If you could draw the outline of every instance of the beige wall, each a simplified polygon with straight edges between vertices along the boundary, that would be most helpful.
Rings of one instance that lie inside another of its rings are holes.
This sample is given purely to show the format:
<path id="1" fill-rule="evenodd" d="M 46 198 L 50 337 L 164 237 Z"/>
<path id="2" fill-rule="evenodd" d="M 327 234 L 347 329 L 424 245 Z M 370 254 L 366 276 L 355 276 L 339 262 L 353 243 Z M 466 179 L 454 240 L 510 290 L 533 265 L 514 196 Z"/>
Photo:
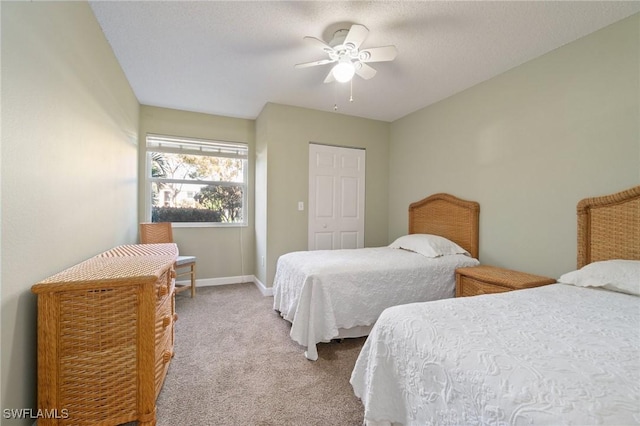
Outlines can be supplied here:
<path id="1" fill-rule="evenodd" d="M 366 149 L 365 239 L 365 247 L 387 245 L 388 211 L 388 159 L 389 123 L 338 114 L 276 104 L 267 104 L 258 118 L 258 132 L 256 136 L 260 162 L 256 165 L 264 186 L 258 193 L 261 205 L 255 207 L 266 220 L 260 231 L 266 235 L 258 236 L 256 276 L 268 287 L 272 286 L 277 258 L 287 252 L 307 249 L 308 199 L 308 146 L 309 142 Z M 305 201 L 305 211 L 297 211 L 297 201 Z M 261 266 L 261 257 L 265 256 L 265 267 Z"/>
<path id="2" fill-rule="evenodd" d="M 2 70 L 1 102 L 2 112 L 1 179 L 2 184 L 1 295 L 2 332 L 1 337 L 1 407 L 15 409 L 36 407 L 36 297 L 30 293 L 31 285 L 50 275 L 113 246 L 135 241 L 137 217 L 137 139 L 139 105 L 88 4 L 84 2 L 1 2 Z M 32 424 L 33 420 L 16 421 L 3 419 L 1 424 Z"/>
<path id="3" fill-rule="evenodd" d="M 406 214 L 394 208 L 435 192 L 446 192 L 480 202 L 481 208 L 480 258 L 482 262 L 556 277 L 576 267 L 576 204 L 581 198 L 619 191 L 640 183 L 640 15 L 635 15 L 447 99 L 394 122 L 391 127 L 389 237 L 394 238 L 406 230 Z"/>
<path id="4" fill-rule="evenodd" d="M 254 217 L 253 213 L 254 183 L 253 171 L 255 162 L 253 154 L 255 149 L 255 120 L 250 120 L 233 118 L 147 106 L 142 106 L 140 116 L 140 177 L 145 175 L 145 142 L 146 133 L 248 143 L 249 147 L 249 185 L 248 198 L 249 206 L 248 226 L 218 227 L 184 227 L 174 226 L 174 240 L 183 254 L 193 255 L 197 257 L 197 274 L 198 284 L 220 284 L 214 279 L 254 275 Z M 144 179 L 140 179 L 140 221 L 150 220 L 144 200 L 148 197 Z"/>

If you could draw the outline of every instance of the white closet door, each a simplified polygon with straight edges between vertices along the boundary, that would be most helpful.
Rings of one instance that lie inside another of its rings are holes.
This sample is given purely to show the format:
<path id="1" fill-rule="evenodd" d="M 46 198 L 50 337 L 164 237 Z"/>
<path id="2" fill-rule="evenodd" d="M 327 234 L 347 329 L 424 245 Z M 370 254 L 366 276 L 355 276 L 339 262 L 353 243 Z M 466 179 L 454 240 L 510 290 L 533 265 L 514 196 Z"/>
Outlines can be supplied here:
<path id="1" fill-rule="evenodd" d="M 365 150 L 315 144 L 309 144 L 309 209 L 308 244 L 309 250 L 359 248 L 364 247 Z"/>

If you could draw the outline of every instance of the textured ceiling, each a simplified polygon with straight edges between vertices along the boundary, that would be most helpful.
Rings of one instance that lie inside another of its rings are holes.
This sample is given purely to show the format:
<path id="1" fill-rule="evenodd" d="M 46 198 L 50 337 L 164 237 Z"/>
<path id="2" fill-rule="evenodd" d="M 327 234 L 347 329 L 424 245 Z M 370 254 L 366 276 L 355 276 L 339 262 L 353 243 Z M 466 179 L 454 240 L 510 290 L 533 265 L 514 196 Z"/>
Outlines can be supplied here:
<path id="1" fill-rule="evenodd" d="M 90 4 L 138 99 L 142 104 L 242 118 L 256 118 L 266 103 L 270 102 L 330 111 L 337 105 L 339 113 L 387 121 L 392 121 L 463 90 L 610 24 L 640 11 L 640 2 L 594 1 L 506 1 L 500 2 L 470 1 L 321 2 L 169 1 L 95 1 Z M 364 24 L 371 31 L 361 48 L 394 44 L 399 51 L 395 62 L 370 63 L 379 73 L 371 80 L 353 79 L 353 102 L 349 102 L 350 84 L 322 84 L 331 65 L 294 70 L 294 64 L 326 58 L 322 51 L 302 38 L 308 35 L 329 41 L 334 30 L 352 23 Z"/>

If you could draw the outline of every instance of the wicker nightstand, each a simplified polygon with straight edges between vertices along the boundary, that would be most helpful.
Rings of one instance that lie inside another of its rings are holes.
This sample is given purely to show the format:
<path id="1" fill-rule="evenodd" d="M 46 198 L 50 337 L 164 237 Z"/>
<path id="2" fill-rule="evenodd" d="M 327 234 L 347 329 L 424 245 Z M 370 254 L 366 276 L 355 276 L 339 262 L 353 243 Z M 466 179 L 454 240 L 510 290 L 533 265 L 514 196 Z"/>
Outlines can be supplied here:
<path id="1" fill-rule="evenodd" d="M 480 265 L 475 267 L 458 268 L 456 271 L 456 297 L 473 296 L 478 295 L 504 292 L 540 286 L 555 283 L 555 279 L 487 265 Z"/>

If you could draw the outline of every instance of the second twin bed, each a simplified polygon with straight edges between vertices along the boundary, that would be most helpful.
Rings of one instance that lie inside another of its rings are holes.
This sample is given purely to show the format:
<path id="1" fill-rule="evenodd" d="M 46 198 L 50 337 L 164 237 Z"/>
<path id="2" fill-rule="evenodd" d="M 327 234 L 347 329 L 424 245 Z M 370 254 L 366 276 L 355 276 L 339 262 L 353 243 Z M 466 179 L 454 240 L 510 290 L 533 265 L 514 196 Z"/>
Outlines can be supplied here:
<path id="1" fill-rule="evenodd" d="M 478 247 L 479 206 L 476 202 L 463 200 L 448 194 L 436 194 L 409 205 L 409 225 L 408 234 L 399 238 L 387 247 L 335 250 L 302 251 L 285 254 L 279 258 L 274 283 L 274 309 L 280 312 L 283 318 L 292 323 L 291 338 L 306 348 L 305 356 L 312 361 L 317 359 L 316 344 L 338 338 L 366 336 L 384 308 L 401 304 L 451 298 L 455 294 L 455 268 L 478 265 Z"/>

